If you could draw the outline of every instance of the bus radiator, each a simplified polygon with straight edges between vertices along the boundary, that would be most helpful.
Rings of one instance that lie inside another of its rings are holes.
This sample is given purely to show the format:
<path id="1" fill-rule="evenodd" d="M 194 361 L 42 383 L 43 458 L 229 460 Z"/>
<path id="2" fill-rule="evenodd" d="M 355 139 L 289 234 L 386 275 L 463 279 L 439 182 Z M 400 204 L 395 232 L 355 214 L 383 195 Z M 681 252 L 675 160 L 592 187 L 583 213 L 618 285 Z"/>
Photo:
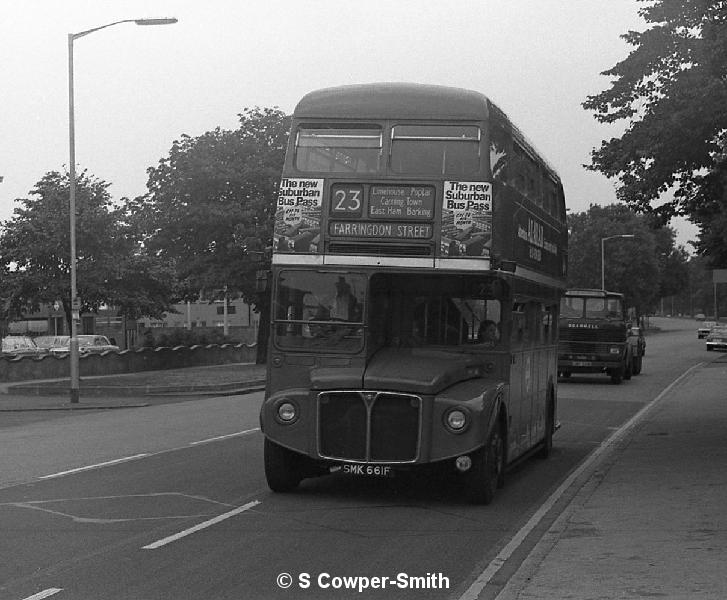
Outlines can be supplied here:
<path id="1" fill-rule="evenodd" d="M 319 440 L 319 452 L 322 457 L 335 459 L 377 462 L 414 462 L 418 456 L 421 415 L 421 399 L 416 396 L 386 392 L 340 391 L 320 393 L 318 402 Z"/>

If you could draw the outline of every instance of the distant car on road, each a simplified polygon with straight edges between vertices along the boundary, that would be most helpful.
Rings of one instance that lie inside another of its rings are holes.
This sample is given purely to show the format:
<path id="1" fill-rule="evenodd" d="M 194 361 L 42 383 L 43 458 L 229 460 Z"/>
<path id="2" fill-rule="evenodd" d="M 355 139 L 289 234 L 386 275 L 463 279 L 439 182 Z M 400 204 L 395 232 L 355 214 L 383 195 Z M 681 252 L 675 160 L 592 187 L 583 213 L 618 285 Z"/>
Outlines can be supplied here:
<path id="1" fill-rule="evenodd" d="M 708 336 L 712 328 L 713 328 L 718 324 L 713 321 L 705 321 L 697 328 L 697 333 L 698 339 L 702 339 Z"/>
<path id="2" fill-rule="evenodd" d="M 709 333 L 706 340 L 706 349 L 709 351 L 717 349 L 727 349 L 727 326 L 723 325 L 714 327 Z"/>
<path id="3" fill-rule="evenodd" d="M 47 354 L 47 350 L 38 347 L 33 340 L 33 339 L 27 336 L 15 335 L 11 335 L 2 338 L 0 355 L 9 357 L 26 356 L 40 356 Z"/>
<path id="4" fill-rule="evenodd" d="M 695 319 L 699 321 L 702 321 L 706 319 L 706 318 L 705 314 L 701 313 L 699 313 L 695 315 Z"/>

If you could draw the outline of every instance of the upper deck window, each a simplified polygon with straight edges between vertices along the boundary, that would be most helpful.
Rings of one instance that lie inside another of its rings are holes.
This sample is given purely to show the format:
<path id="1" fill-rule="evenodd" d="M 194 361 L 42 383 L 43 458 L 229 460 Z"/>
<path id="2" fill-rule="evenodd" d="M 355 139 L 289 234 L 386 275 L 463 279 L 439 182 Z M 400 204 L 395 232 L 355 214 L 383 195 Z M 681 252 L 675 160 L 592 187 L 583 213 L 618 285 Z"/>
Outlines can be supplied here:
<path id="1" fill-rule="evenodd" d="M 331 125 L 306 125 L 299 128 L 296 136 L 295 161 L 296 168 L 303 172 L 352 173 L 370 173 L 379 171 L 382 148 L 382 129 L 375 125 L 367 125 L 342 127 Z"/>
<path id="2" fill-rule="evenodd" d="M 481 131 L 477 126 L 459 125 L 398 125 L 392 128 L 391 167 L 394 172 L 403 174 L 460 176 L 477 174 L 480 163 L 480 145 Z"/>

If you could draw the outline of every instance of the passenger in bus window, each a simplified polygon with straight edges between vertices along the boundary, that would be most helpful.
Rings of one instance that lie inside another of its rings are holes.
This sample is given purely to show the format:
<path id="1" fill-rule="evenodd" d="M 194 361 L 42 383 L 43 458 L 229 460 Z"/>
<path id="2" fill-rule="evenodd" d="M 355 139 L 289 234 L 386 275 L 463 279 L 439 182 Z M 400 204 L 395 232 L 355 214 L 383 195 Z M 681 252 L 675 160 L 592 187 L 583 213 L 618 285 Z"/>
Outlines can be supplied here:
<path id="1" fill-rule="evenodd" d="M 330 319 L 348 320 L 355 320 L 357 301 L 351 291 L 351 287 L 343 276 L 340 276 L 336 282 L 336 293 L 330 305 Z"/>
<path id="2" fill-rule="evenodd" d="M 411 347 L 421 347 L 427 345 L 426 318 L 426 304 L 423 302 L 418 302 L 411 311 L 413 318 L 410 329 L 411 333 L 407 338 L 404 345 Z"/>
<path id="3" fill-rule="evenodd" d="M 498 326 L 493 320 L 484 320 L 480 325 L 478 332 L 478 340 L 480 344 L 495 346 L 498 342 L 500 338 Z"/>

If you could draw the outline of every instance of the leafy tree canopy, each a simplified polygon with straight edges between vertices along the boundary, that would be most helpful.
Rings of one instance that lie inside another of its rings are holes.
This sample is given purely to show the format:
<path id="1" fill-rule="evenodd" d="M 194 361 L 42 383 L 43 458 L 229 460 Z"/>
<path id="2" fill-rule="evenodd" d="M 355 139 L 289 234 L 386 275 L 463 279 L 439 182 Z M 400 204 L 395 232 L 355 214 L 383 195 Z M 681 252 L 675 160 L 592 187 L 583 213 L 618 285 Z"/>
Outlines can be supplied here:
<path id="1" fill-rule="evenodd" d="M 685 284 L 686 263 L 688 258 L 683 248 L 674 248 L 675 232 L 669 228 L 655 228 L 653 217 L 646 215 L 638 215 L 623 204 L 605 206 L 591 205 L 588 211 L 569 215 L 569 263 L 568 286 L 573 287 L 601 288 L 601 251 L 603 238 L 620 235 L 636 235 L 633 239 L 616 238 L 603 242 L 605 261 L 605 288 L 625 294 L 628 305 L 636 308 L 638 314 L 645 314 L 664 294 L 664 288 L 671 286 L 677 289 L 668 293 L 674 293 Z"/>
<path id="2" fill-rule="evenodd" d="M 240 127 L 234 131 L 216 129 L 194 138 L 186 135 L 174 142 L 168 156 L 160 161 L 157 167 L 148 169 L 148 193 L 131 203 L 134 222 L 143 234 L 145 249 L 150 255 L 163 257 L 175 265 L 177 281 L 181 282 L 180 298 L 198 298 L 201 289 L 211 296 L 223 288 L 240 292 L 248 303 L 258 303 L 255 291 L 255 272 L 269 264 L 265 249 L 271 246 L 276 194 L 282 169 L 291 120 L 280 109 L 245 109 L 240 116 Z"/>
<path id="3" fill-rule="evenodd" d="M 639 13 L 651 27 L 642 32 L 630 31 L 622 37 L 635 48 L 628 57 L 603 74 L 612 78 L 611 88 L 585 100 L 584 107 L 594 112 L 597 120 L 606 123 L 627 121 L 624 135 L 603 142 L 600 148 L 593 151 L 590 168 L 620 180 L 618 198 L 637 211 L 653 211 L 663 224 L 675 215 L 686 215 L 705 229 L 698 246 L 699 252 L 712 254 L 723 264 L 727 264 L 727 241 L 722 233 L 727 222 L 727 72 L 727 3 L 723 1 L 695 0 L 641 0 L 645 5 Z M 719 215 L 719 230 L 709 225 Z M 671 199 L 663 201 L 666 193 L 672 191 Z"/>
<path id="4" fill-rule="evenodd" d="M 138 245 L 127 223 L 128 219 L 124 209 L 113 205 L 107 189 L 110 184 L 90 176 L 84 171 L 76 179 L 76 217 L 77 285 L 83 311 L 96 311 L 104 304 L 118 306 L 121 313 L 134 318 L 144 315 L 157 316 L 168 308 L 172 284 L 171 273 L 158 262 L 137 254 Z M 2 294 L 6 311 L 18 314 L 39 309 L 41 305 L 62 301 L 69 324 L 71 304 L 70 273 L 69 175 L 53 171 L 46 174 L 30 193 L 30 198 L 19 200 L 22 206 L 14 210 L 13 217 L 3 225 L 0 235 L 0 269 L 3 274 Z"/>

